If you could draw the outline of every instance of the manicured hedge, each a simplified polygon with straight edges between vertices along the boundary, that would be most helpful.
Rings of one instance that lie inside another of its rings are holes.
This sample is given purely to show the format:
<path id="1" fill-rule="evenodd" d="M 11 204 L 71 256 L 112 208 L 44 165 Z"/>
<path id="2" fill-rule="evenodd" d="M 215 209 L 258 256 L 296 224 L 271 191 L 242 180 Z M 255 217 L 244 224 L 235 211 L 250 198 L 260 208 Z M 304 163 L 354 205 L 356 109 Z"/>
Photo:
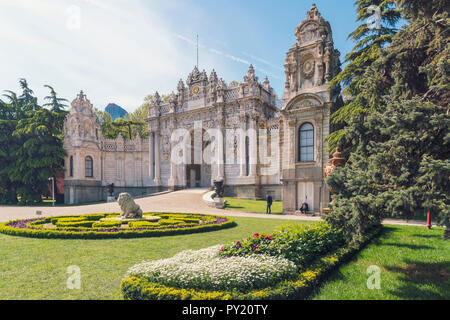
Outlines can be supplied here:
<path id="1" fill-rule="evenodd" d="M 75 239 L 101 239 L 124 238 L 157 237 L 172 235 L 179 235 L 212 231 L 234 227 L 236 224 L 233 218 L 214 216 L 216 222 L 200 225 L 193 225 L 187 222 L 186 225 L 162 226 L 158 229 L 121 229 L 113 228 L 97 229 L 97 228 L 86 231 L 85 227 L 68 226 L 63 229 L 48 229 L 43 227 L 44 224 L 56 222 L 61 218 L 68 218 L 62 215 L 58 217 L 53 217 L 36 220 L 37 219 L 23 220 L 16 220 L 3 223 L 0 223 L 0 232 L 8 235 L 38 238 Z M 103 214 L 89 215 L 89 219 L 99 219 L 111 214 Z M 21 227 L 14 227 L 10 224 L 19 224 L 24 225 Z M 93 224 L 94 220 L 88 222 Z M 199 213 L 195 215 L 201 216 Z M 209 215 L 206 219 L 210 219 Z"/>
<path id="2" fill-rule="evenodd" d="M 58 220 L 56 224 L 56 227 L 60 229 L 66 228 L 81 227 L 87 228 L 91 228 L 94 222 L 94 221 L 85 220 L 77 221 L 64 221 Z"/>
<path id="3" fill-rule="evenodd" d="M 117 227 L 117 228 L 121 227 L 122 223 L 122 221 L 114 220 L 116 221 L 113 220 L 109 221 L 105 221 L 95 222 L 92 224 L 92 228 L 112 228 Z"/>
<path id="4" fill-rule="evenodd" d="M 382 226 L 373 229 L 365 238 L 361 245 L 344 246 L 314 262 L 308 269 L 300 272 L 295 280 L 281 282 L 276 286 L 263 289 L 246 292 L 230 291 L 230 292 L 187 289 L 174 288 L 151 282 L 143 278 L 133 277 L 123 279 L 121 283 L 121 290 L 125 299 L 132 300 L 268 300 L 291 299 L 306 299 L 334 269 L 347 261 L 357 253 L 375 237 L 381 233 Z"/>

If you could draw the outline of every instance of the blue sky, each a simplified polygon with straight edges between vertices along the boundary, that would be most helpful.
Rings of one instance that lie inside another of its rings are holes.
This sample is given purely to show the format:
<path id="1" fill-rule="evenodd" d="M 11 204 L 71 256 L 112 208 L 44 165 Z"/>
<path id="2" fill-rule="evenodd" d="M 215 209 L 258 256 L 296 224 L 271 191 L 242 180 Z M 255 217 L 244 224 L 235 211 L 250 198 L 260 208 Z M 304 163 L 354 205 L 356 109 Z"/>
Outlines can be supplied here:
<path id="1" fill-rule="evenodd" d="M 0 52 L 0 90 L 14 90 L 19 92 L 18 79 L 24 77 L 40 100 L 48 93 L 45 84 L 53 86 L 60 96 L 72 101 L 80 90 L 84 90 L 95 107 L 102 109 L 110 102 L 117 103 L 129 111 L 136 109 L 146 95 L 154 92 L 167 93 L 175 90 L 179 79 L 185 80 L 196 63 L 196 34 L 200 40 L 199 67 L 209 72 L 214 68 L 219 76 L 228 82 L 235 80 L 241 81 L 251 62 L 261 80 L 267 75 L 278 96 L 282 96 L 284 87 L 284 55 L 295 42 L 294 31 L 314 1 L 324 18 L 331 23 L 336 48 L 341 51 L 341 61 L 354 44 L 346 38 L 356 26 L 356 13 L 352 0 L 279 1 L 267 0 L 177 0 L 152 1 L 139 0 L 0 0 L 0 41 L 2 45 Z"/>

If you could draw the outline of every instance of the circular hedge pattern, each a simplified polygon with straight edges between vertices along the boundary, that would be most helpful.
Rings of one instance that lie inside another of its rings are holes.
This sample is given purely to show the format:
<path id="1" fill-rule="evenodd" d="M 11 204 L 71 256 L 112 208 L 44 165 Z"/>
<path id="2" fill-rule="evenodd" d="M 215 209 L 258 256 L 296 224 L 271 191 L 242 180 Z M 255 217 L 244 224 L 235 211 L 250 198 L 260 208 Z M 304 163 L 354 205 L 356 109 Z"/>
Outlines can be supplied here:
<path id="1" fill-rule="evenodd" d="M 0 232 L 5 234 L 19 236 L 42 238 L 85 239 L 135 238 L 142 237 L 153 237 L 204 232 L 217 230 L 232 227 L 236 225 L 233 219 L 227 217 L 196 214 L 166 213 L 144 213 L 143 219 L 120 219 L 118 213 L 104 213 L 100 214 L 90 214 L 78 216 L 60 216 L 11 221 L 0 224 Z"/>

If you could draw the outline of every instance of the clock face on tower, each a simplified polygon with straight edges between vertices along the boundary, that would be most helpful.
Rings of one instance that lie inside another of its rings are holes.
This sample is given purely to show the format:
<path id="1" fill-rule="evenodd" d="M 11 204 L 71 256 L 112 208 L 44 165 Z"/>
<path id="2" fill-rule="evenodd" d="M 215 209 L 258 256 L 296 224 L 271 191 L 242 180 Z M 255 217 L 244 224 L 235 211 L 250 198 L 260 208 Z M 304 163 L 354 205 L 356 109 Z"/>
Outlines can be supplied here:
<path id="1" fill-rule="evenodd" d="M 192 90 L 192 94 L 194 95 L 198 95 L 200 92 L 200 86 L 196 85 L 194 86 L 193 86 Z"/>

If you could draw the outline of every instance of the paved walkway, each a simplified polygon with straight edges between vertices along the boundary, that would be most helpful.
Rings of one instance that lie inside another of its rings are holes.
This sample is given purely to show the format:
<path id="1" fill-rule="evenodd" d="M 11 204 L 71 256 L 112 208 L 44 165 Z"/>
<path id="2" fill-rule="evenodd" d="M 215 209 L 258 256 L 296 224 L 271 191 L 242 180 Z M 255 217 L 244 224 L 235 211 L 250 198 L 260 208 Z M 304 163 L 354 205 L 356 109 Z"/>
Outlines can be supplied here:
<path id="1" fill-rule="evenodd" d="M 294 220 L 315 221 L 321 221 L 320 217 L 301 216 L 293 215 L 269 215 L 258 213 L 250 213 L 234 210 L 224 210 L 212 208 L 206 205 L 202 199 L 203 194 L 209 190 L 206 189 L 188 189 L 134 200 L 141 206 L 143 212 L 169 212 L 192 213 L 199 213 L 215 215 L 223 215 L 241 217 Z M 112 203 L 107 203 L 77 206 L 57 207 L 29 207 L 7 206 L 0 206 L 0 222 L 18 219 L 23 219 L 36 217 L 36 210 L 42 211 L 42 216 L 69 215 L 76 215 L 92 213 L 120 212 L 120 208 L 116 202 Z M 383 222 L 386 224 L 409 225 L 427 225 L 423 222 L 408 222 L 401 220 L 394 220 L 390 219 Z"/>

